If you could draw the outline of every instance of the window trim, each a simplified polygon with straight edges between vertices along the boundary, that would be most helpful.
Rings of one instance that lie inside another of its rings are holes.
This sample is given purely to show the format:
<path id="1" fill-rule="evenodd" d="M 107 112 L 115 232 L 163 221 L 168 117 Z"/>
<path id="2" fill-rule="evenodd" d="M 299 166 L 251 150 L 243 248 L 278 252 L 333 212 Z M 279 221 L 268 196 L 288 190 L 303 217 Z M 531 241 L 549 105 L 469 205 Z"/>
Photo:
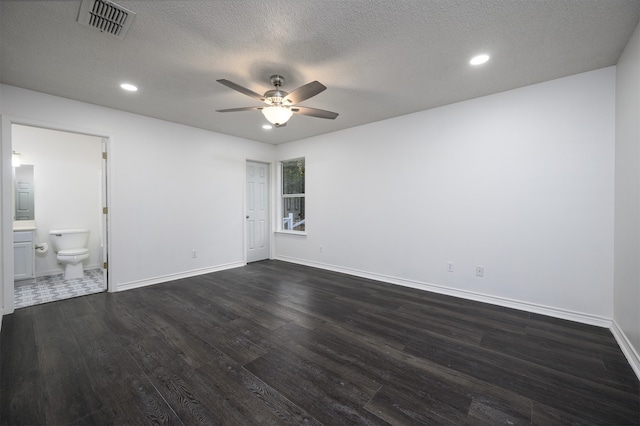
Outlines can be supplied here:
<path id="1" fill-rule="evenodd" d="M 277 233 L 292 235 L 307 235 L 306 228 L 306 157 L 298 157 L 279 161 L 278 176 L 279 195 L 278 212 L 278 216 Z M 283 168 L 285 163 L 296 161 L 300 161 L 300 160 L 304 161 L 305 173 L 305 193 L 291 194 L 284 194 L 284 181 L 283 183 L 284 175 Z M 301 198 L 305 200 L 305 231 L 285 229 L 284 226 L 284 203 L 286 199 L 299 199 Z"/>

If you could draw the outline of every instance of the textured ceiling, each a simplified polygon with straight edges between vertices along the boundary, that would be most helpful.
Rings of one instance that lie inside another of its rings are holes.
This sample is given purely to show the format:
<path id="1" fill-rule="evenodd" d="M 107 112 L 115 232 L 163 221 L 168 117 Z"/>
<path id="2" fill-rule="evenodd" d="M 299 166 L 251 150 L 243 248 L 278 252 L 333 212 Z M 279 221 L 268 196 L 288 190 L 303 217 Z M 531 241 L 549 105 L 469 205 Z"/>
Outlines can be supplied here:
<path id="1" fill-rule="evenodd" d="M 372 122 L 615 64 L 640 18 L 640 0 L 263 0 L 201 1 L 122 0 L 115 2 L 137 13 L 130 31 L 122 40 L 76 23 L 81 1 L 0 0 L 0 81 L 7 84 L 260 141 L 277 144 Z M 216 113 L 216 109 L 256 106 L 260 103 L 215 81 L 225 78 L 261 94 L 270 88 L 269 76 L 276 73 L 285 76 L 284 90 L 290 91 L 315 79 L 325 84 L 328 90 L 300 104 L 341 113 L 335 121 L 295 115 L 286 127 L 265 131 L 260 126 L 266 122 L 260 112 Z M 491 61 L 479 67 L 468 66 L 469 57 L 482 52 L 490 53 Z M 117 87 L 123 80 L 137 84 L 141 90 L 128 94 Z"/>

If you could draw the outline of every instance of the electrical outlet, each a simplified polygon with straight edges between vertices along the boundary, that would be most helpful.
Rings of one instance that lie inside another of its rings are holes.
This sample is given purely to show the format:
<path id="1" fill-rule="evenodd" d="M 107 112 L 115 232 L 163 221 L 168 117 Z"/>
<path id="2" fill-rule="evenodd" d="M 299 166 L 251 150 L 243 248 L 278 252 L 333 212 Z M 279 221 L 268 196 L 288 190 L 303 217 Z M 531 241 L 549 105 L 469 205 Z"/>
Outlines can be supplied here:
<path id="1" fill-rule="evenodd" d="M 482 266 L 476 266 L 476 276 L 479 277 L 484 277 L 484 267 Z"/>
<path id="2" fill-rule="evenodd" d="M 319 252 L 322 253 L 324 252 L 324 249 L 322 245 L 320 245 L 319 248 Z"/>
<path id="3" fill-rule="evenodd" d="M 454 272 L 454 263 L 452 262 L 448 262 L 447 265 L 447 271 L 450 272 Z"/>
<path id="4" fill-rule="evenodd" d="M 192 258 L 197 258 L 197 251 L 194 249 L 192 252 Z"/>

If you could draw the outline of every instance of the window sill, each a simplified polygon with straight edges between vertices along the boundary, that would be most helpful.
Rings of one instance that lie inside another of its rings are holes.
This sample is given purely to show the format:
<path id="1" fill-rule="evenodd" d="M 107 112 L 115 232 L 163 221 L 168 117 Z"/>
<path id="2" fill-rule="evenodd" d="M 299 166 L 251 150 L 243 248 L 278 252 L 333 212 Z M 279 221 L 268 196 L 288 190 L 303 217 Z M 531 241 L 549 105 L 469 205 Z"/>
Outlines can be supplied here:
<path id="1" fill-rule="evenodd" d="M 306 231 L 293 231 L 283 230 L 279 230 L 274 232 L 277 234 L 291 235 L 300 236 L 307 236 L 307 235 Z"/>

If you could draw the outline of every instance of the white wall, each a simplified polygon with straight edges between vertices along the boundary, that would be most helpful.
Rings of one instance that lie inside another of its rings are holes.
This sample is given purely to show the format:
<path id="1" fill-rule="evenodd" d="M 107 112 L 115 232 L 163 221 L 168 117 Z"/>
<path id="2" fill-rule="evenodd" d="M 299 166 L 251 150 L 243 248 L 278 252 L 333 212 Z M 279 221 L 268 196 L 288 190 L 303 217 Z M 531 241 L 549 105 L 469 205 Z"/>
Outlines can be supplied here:
<path id="1" fill-rule="evenodd" d="M 279 258 L 410 285 L 538 311 L 606 326 L 613 314 L 613 228 L 615 67 L 610 67 L 553 81 L 278 146 L 277 160 L 306 157 L 307 236 L 276 235 L 276 248 Z M 484 278 L 475 277 L 475 266 L 484 266 Z M 454 262 L 454 272 L 447 272 L 448 261 Z"/>
<path id="2" fill-rule="evenodd" d="M 276 235 L 276 252 L 280 258 L 379 278 L 408 285 L 492 301 L 593 323 L 605 322 L 613 317 L 613 228 L 615 68 L 611 67 L 276 147 L 3 85 L 0 89 L 2 114 L 110 137 L 109 181 L 111 234 L 110 282 L 122 288 L 162 281 L 173 277 L 242 264 L 244 257 L 244 187 L 245 159 L 267 161 L 305 156 L 307 160 L 307 236 Z M 3 172 L 11 150 L 3 139 Z M 475 265 L 485 266 L 485 278 L 474 277 Z M 448 260 L 455 263 L 455 272 L 446 272 Z M 193 248 L 199 251 L 196 260 L 190 256 Z"/>
<path id="3" fill-rule="evenodd" d="M 627 356 L 632 362 L 639 377 L 640 373 L 640 307 L 640 24 L 627 45 L 617 65 L 616 108 L 616 146 L 615 225 L 615 274 L 614 297 L 614 321 L 622 336 L 622 347 L 627 349 Z"/>
<path id="4" fill-rule="evenodd" d="M 102 237 L 102 222 L 101 218 L 102 196 L 102 139 L 98 137 L 27 126 L 15 125 L 12 129 L 12 144 L 15 151 L 20 152 L 23 163 L 34 165 L 35 189 L 35 217 L 38 227 L 35 233 L 37 243 L 51 243 L 49 232 L 54 229 L 86 228 L 90 230 L 88 247 L 90 256 L 84 263 L 85 269 L 100 268 Z M 36 277 L 63 272 L 58 264 L 54 250 L 51 246 L 49 251 L 43 254 L 36 253 Z"/>
<path id="5" fill-rule="evenodd" d="M 109 283 L 119 288 L 127 288 L 218 269 L 244 264 L 244 201 L 245 163 L 247 159 L 269 162 L 273 160 L 274 147 L 269 145 L 57 97 L 9 86 L 3 84 L 0 88 L 0 111 L 3 115 L 2 163 L 4 180 L 6 166 L 10 167 L 10 148 L 5 140 L 7 119 L 45 124 L 94 135 L 109 137 L 108 190 L 110 214 L 110 268 Z M 3 206 L 3 242 L 5 242 L 6 212 Z M 197 258 L 191 258 L 194 248 L 198 253 Z M 4 300 L 5 307 L 10 301 Z"/>

